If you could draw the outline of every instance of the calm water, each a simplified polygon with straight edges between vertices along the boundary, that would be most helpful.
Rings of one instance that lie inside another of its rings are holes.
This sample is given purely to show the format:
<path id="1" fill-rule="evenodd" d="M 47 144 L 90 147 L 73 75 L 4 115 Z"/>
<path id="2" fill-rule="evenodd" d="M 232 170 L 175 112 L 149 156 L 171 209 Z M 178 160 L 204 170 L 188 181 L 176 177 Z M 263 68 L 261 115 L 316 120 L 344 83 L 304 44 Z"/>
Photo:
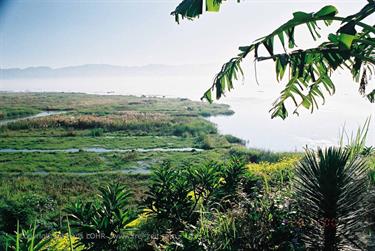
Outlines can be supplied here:
<path id="1" fill-rule="evenodd" d="M 245 84 L 239 84 L 234 91 L 220 101 L 229 104 L 236 113 L 231 117 L 221 116 L 209 118 L 211 121 L 217 124 L 219 129 L 222 133 L 235 135 L 248 141 L 248 146 L 278 151 L 291 151 L 300 150 L 307 145 L 312 146 L 337 144 L 340 130 L 345 124 L 347 132 L 355 131 L 370 115 L 375 119 L 375 106 L 359 96 L 356 85 L 352 81 L 350 77 L 340 76 L 334 79 L 337 87 L 337 93 L 332 97 L 327 97 L 326 104 L 312 114 L 307 111 L 302 111 L 299 117 L 291 114 L 289 118 L 284 121 L 280 119 L 271 119 L 268 111 L 281 90 L 282 84 L 275 84 L 273 77 L 262 73 L 261 85 L 255 84 L 252 78 L 248 76 Z M 113 94 L 154 95 L 160 95 L 170 97 L 186 97 L 191 99 L 198 100 L 212 80 L 213 73 L 206 76 L 141 77 L 85 79 L 50 79 L 18 80 L 0 80 L 0 91 L 51 91 L 80 92 L 104 94 L 109 93 Z M 375 145 L 375 122 L 373 120 L 368 137 L 368 144 Z M 369 89 L 375 88 L 370 85 Z"/>

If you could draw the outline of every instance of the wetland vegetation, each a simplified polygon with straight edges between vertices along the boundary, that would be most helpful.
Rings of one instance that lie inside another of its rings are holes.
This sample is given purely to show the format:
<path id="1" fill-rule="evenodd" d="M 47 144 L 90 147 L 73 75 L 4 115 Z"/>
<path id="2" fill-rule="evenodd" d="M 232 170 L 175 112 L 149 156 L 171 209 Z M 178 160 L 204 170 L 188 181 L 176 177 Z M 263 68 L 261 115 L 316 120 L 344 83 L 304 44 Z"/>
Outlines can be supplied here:
<path id="1" fill-rule="evenodd" d="M 21 110 L 30 106 L 35 112 L 31 114 L 24 113 L 0 125 L 0 240 L 4 248 L 16 249 L 17 242 L 22 250 L 30 248 L 30 237 L 41 246 L 40 250 L 236 250 L 303 250 L 306 244 L 302 233 L 309 233 L 311 225 L 303 215 L 302 201 L 296 196 L 295 183 L 299 163 L 306 158 L 302 153 L 280 153 L 246 148 L 242 140 L 230 135 L 221 135 L 213 124 L 203 117 L 210 115 L 231 114 L 230 108 L 225 105 L 209 105 L 184 99 L 63 93 L 0 93 L 3 112 L 9 106 Z M 357 147 L 348 146 L 349 152 L 360 151 L 368 160 L 369 193 L 371 202 L 375 180 L 375 170 L 373 149 L 364 147 L 362 136 L 355 140 Z M 47 113 L 35 116 L 45 111 L 60 111 L 56 114 Z M 297 191 L 306 192 L 301 186 Z M 260 235 L 252 235 L 257 230 Z M 365 134 L 364 128 L 359 134 Z"/>

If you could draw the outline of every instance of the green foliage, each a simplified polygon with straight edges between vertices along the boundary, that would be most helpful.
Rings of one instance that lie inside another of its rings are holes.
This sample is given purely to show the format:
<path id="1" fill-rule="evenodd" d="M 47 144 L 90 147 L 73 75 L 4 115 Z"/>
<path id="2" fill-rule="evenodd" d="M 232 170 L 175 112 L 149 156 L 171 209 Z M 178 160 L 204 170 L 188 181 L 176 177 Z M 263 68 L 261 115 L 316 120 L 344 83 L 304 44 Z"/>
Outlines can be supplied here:
<path id="1" fill-rule="evenodd" d="M 375 42 L 374 38 L 375 28 L 370 24 L 363 22 L 364 19 L 371 16 L 375 10 L 375 4 L 374 0 L 368 0 L 367 4 L 357 13 L 346 17 L 339 17 L 336 7 L 329 5 L 322 8 L 315 13 L 295 12 L 292 18 L 268 35 L 259 39 L 247 46 L 239 47 L 240 53 L 223 65 L 220 71 L 216 76 L 212 87 L 204 93 L 202 98 L 212 103 L 214 91 L 216 99 L 220 99 L 226 91 L 232 90 L 235 82 L 243 73 L 241 66 L 243 60 L 253 51 L 255 61 L 274 60 L 277 81 L 281 81 L 287 71 L 289 72 L 288 81 L 280 96 L 273 104 L 271 118 L 278 117 L 285 119 L 288 115 L 286 104 L 289 100 L 296 106 L 293 113 L 298 114 L 299 107 L 304 107 L 312 112 L 319 107 L 318 100 L 322 99 L 324 104 L 325 98 L 324 90 L 332 96 L 335 91 L 335 86 L 331 79 L 331 73 L 340 68 L 348 69 L 356 82 L 359 82 L 359 93 L 367 97 L 370 102 L 374 102 L 374 89 L 366 95 L 366 86 L 370 77 L 375 73 L 374 46 Z M 294 31 L 297 26 L 306 25 L 313 39 L 317 40 L 320 36 L 318 22 L 323 22 L 326 26 L 330 25 L 333 21 L 342 22 L 335 34 L 330 34 L 325 42 L 314 48 L 302 50 L 293 50 L 296 46 Z M 179 16 L 191 18 L 201 15 L 203 1 L 184 0 L 172 13 L 179 21 Z M 275 40 L 279 40 L 284 52 L 279 54 L 275 50 Z M 268 51 L 268 56 L 260 56 L 258 50 L 262 46 Z M 222 1 L 215 1 L 219 6 Z"/>
<path id="2" fill-rule="evenodd" d="M 230 148 L 229 153 L 231 156 L 235 156 L 240 158 L 247 162 L 254 163 L 266 162 L 273 163 L 280 161 L 282 158 L 287 157 L 295 157 L 300 155 L 300 153 L 280 153 L 269 151 L 258 149 L 249 149 L 245 147 L 241 146 L 235 146 L 235 147 Z"/>
<path id="3" fill-rule="evenodd" d="M 201 13 L 202 15 L 202 10 L 203 0 L 184 0 L 175 8 L 177 9 L 170 14 L 173 15 L 174 15 L 177 23 L 179 20 L 180 16 L 183 18 L 187 17 L 185 18 L 191 19 L 200 15 Z"/>
<path id="4" fill-rule="evenodd" d="M 185 123 L 177 125 L 174 128 L 173 135 L 178 136 L 185 136 L 183 137 L 192 136 L 199 136 L 207 134 L 217 134 L 217 128 L 211 123 L 205 120 L 196 120 L 192 121 L 185 121 Z"/>
<path id="5" fill-rule="evenodd" d="M 300 163 L 296 171 L 296 194 L 300 207 L 301 211 L 309 222 L 311 229 L 306 235 L 306 244 L 311 248 L 315 250 L 341 250 L 347 248 L 352 248 L 356 249 L 362 247 L 361 238 L 364 232 L 366 225 L 364 220 L 365 214 L 365 198 L 367 191 L 367 186 L 368 182 L 367 175 L 368 170 L 364 160 L 357 156 L 351 157 L 349 150 L 341 148 L 331 148 L 324 150 L 320 149 L 316 152 L 308 150 L 304 158 Z"/>
<path id="6" fill-rule="evenodd" d="M 3 107 L 1 108 L 0 109 L 0 120 L 5 119 L 9 119 L 23 117 L 33 115 L 39 112 L 40 112 L 40 110 L 27 107 Z"/>
<path id="7" fill-rule="evenodd" d="M 264 185 L 267 191 L 272 187 L 277 187 L 281 188 L 287 186 L 290 182 L 294 176 L 294 172 L 295 166 L 300 159 L 300 157 L 294 156 L 285 157 L 274 163 L 267 162 L 251 163 L 246 166 L 249 171 L 254 175 L 262 179 Z"/>
<path id="8" fill-rule="evenodd" d="M 202 14 L 203 6 L 205 6 L 205 10 L 209 12 L 217 12 L 219 11 L 222 0 L 183 0 L 176 8 L 171 14 L 171 15 L 175 16 L 175 19 L 178 24 L 180 20 L 180 18 L 186 18 L 190 20 L 197 17 Z"/>
<path id="9" fill-rule="evenodd" d="M 234 144 L 246 145 L 246 142 L 242 139 L 232 135 L 224 135 L 225 138 L 229 143 Z"/>
<path id="10" fill-rule="evenodd" d="M 165 230 L 154 246 L 154 250 L 285 250 L 303 250 L 303 243 L 301 239 L 303 224 L 299 221 L 300 216 L 296 211 L 296 206 L 290 191 L 287 187 L 273 189 L 267 192 L 258 187 L 258 179 L 246 172 L 243 163 L 238 159 L 234 159 L 220 166 L 208 166 L 204 168 L 194 170 L 188 179 L 193 181 L 195 194 L 201 194 L 202 198 L 197 196 L 192 200 L 201 202 L 196 210 L 196 221 L 185 221 L 179 232 Z"/>
<path id="11" fill-rule="evenodd" d="M 197 138 L 196 141 L 196 145 L 200 148 L 207 150 L 213 149 L 224 148 L 228 148 L 232 145 L 227 141 L 227 138 L 220 135 L 214 134 L 205 134 L 207 135 L 202 135 Z"/>
<path id="12" fill-rule="evenodd" d="M 348 149 L 350 152 L 350 157 L 354 157 L 358 155 L 366 156 L 370 156 L 374 151 L 374 148 L 371 146 L 367 147 L 366 145 L 366 141 L 369 128 L 371 120 L 371 118 L 367 118 L 363 126 L 358 128 L 356 133 L 354 137 L 353 133 L 349 136 L 345 129 L 345 125 L 341 133 L 339 143 L 340 147 L 344 147 Z M 344 137 L 346 137 L 346 143 L 344 143 Z"/>
<path id="13" fill-rule="evenodd" d="M 90 134 L 91 134 L 92 137 L 96 137 L 103 136 L 104 132 L 105 131 L 101 128 L 96 128 L 92 129 Z"/>
<path id="14" fill-rule="evenodd" d="M 241 247 L 246 250 L 304 250 L 304 243 L 302 239 L 302 235 L 306 231 L 302 216 L 297 210 L 295 201 L 289 189 L 276 189 L 271 192 L 261 192 L 257 193 L 255 198 L 244 198 L 243 206 L 239 208 L 241 213 L 236 222 L 237 232 L 239 234 L 238 239 L 242 240 Z"/>
<path id="15" fill-rule="evenodd" d="M 194 203 L 188 195 L 191 190 L 187 179 L 186 172 L 172 167 L 169 162 L 164 162 L 161 166 L 155 169 L 151 178 L 149 188 L 146 193 L 147 197 L 145 202 L 152 215 L 159 219 L 164 219 L 174 223 L 177 229 L 182 226 L 182 222 L 192 220 L 191 216 L 195 209 L 194 207 Z"/>
<path id="16" fill-rule="evenodd" d="M 20 229 L 19 223 L 17 221 L 17 229 L 14 235 L 7 234 L 5 237 L 5 250 L 28 251 L 38 251 L 47 250 L 49 244 L 51 240 L 47 234 L 43 231 L 39 229 L 35 223 L 30 228 L 24 229 Z"/>
<path id="17" fill-rule="evenodd" d="M 237 230 L 235 224 L 235 218 L 231 215 L 226 214 L 216 210 L 212 210 L 211 212 L 201 211 L 200 214 L 199 220 L 196 225 L 190 225 L 169 243 L 167 243 L 166 250 L 195 250 L 199 251 L 210 250 L 235 250 L 236 245 Z"/>
<path id="18" fill-rule="evenodd" d="M 66 210 L 71 220 L 71 226 L 75 234 L 81 237 L 79 240 L 79 246 L 81 245 L 85 246 L 86 250 L 115 250 L 118 244 L 118 240 L 120 237 L 121 230 L 125 229 L 127 224 L 136 218 L 135 217 L 134 213 L 130 210 L 128 201 L 130 194 L 125 187 L 115 184 L 117 185 L 108 186 L 100 189 L 99 202 L 76 203 L 71 207 Z"/>
<path id="19" fill-rule="evenodd" d="M 25 228 L 33 224 L 37 221 L 38 223 L 42 223 L 42 219 L 51 211 L 56 210 L 56 203 L 50 198 L 31 193 L 30 191 L 29 191 L 18 198 L 16 195 L 13 190 L 13 194 L 12 198 L 5 198 L 0 200 L 0 232 L 3 231 L 9 234 L 13 234 L 16 230 L 17 221 L 22 228 Z M 46 223 L 44 227 L 49 227 Z"/>

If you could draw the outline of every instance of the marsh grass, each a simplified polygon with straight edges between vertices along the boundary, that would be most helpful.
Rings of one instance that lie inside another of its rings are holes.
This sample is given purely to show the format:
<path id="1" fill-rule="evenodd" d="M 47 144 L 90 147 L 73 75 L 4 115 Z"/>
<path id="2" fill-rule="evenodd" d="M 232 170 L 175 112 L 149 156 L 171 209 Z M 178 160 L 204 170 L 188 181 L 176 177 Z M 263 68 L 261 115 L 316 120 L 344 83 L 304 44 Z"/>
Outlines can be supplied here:
<path id="1" fill-rule="evenodd" d="M 117 112 L 137 111 L 140 112 L 158 112 L 176 115 L 193 116 L 202 116 L 226 114 L 233 114 L 228 105 L 218 104 L 210 105 L 206 103 L 194 101 L 182 98 L 165 98 L 128 96 L 122 95 L 94 95 L 79 93 L 45 93 L 0 93 L 0 107 L 18 107 L 24 109 L 34 109 L 42 111 L 51 110 L 57 110 L 74 111 L 87 114 L 105 115 Z"/>
<path id="2" fill-rule="evenodd" d="M 0 110 L 0 121 L 6 119 L 10 119 L 24 117 L 32 115 L 34 115 L 40 112 L 40 110 L 32 108 L 26 107 L 1 107 Z"/>

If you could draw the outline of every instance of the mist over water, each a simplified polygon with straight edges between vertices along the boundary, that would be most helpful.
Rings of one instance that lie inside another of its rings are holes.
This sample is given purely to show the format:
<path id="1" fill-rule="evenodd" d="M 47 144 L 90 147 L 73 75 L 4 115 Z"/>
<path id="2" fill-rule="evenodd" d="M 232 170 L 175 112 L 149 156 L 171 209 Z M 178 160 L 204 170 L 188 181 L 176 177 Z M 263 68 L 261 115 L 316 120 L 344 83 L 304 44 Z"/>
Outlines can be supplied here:
<path id="1" fill-rule="evenodd" d="M 239 83 L 234 90 L 219 102 L 229 104 L 236 113 L 232 116 L 219 116 L 209 118 L 212 122 L 216 123 L 221 133 L 234 135 L 246 140 L 249 147 L 253 147 L 276 151 L 301 151 L 305 145 L 312 147 L 330 145 L 334 145 L 338 143 L 340 129 L 345 125 L 347 132 L 355 132 L 369 116 L 373 117 L 368 136 L 368 145 L 375 145 L 375 107 L 359 95 L 357 91 L 357 85 L 348 77 L 338 76 L 335 80 L 337 91 L 335 95 L 326 99 L 326 103 L 311 115 L 309 111 L 301 109 L 299 116 L 293 115 L 293 109 L 289 109 L 289 117 L 284 121 L 278 118 L 271 119 L 268 111 L 272 107 L 272 103 L 277 97 L 283 85 L 277 84 L 266 76 L 258 86 L 252 79 L 243 84 Z M 81 92 L 95 94 L 150 95 L 172 97 L 184 97 L 199 101 L 202 94 L 210 85 L 213 75 L 207 74 L 207 76 L 157 76 L 110 78 L 96 78 L 24 79 L 0 80 L 0 91 L 64 92 Z"/>

